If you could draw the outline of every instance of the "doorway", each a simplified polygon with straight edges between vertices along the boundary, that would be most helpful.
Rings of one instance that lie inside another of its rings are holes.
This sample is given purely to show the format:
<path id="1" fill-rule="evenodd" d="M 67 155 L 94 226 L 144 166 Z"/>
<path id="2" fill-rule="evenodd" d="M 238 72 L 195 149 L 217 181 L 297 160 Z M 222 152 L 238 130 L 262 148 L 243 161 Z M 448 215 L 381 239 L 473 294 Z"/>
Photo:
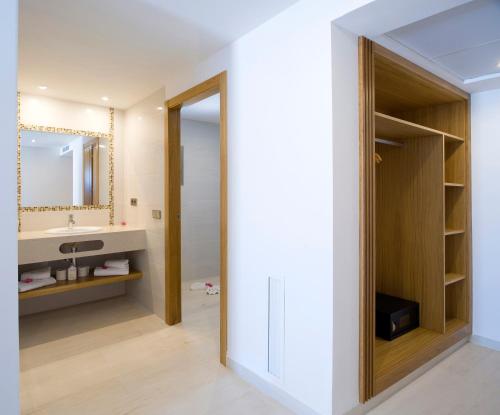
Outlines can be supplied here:
<path id="1" fill-rule="evenodd" d="M 223 72 L 167 101 L 165 105 L 165 199 L 165 256 L 166 264 L 165 287 L 165 314 L 167 324 L 174 325 L 182 322 L 182 256 L 181 245 L 182 241 L 181 222 L 182 149 L 181 144 L 181 109 L 187 105 L 193 104 L 216 94 L 220 94 L 219 115 L 219 206 L 219 235 L 220 251 L 219 262 L 220 284 L 220 338 L 219 357 L 221 364 L 226 365 L 227 347 L 227 74 Z"/>

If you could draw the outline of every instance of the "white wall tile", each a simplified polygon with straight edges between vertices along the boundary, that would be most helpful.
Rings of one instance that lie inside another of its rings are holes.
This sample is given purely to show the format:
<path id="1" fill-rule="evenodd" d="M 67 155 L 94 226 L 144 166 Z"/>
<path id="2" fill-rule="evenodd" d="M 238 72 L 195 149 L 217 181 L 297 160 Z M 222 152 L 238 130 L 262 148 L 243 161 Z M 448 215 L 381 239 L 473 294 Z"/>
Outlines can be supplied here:
<path id="1" fill-rule="evenodd" d="M 135 253 L 134 258 L 136 265 L 144 274 L 143 279 L 129 284 L 127 288 L 128 292 L 149 309 L 162 318 L 165 314 L 165 288 L 164 213 L 164 153 L 163 149 L 164 131 L 163 111 L 158 111 L 157 107 L 164 105 L 165 97 L 163 88 L 129 109 L 125 113 L 125 128 L 123 152 L 123 170 L 122 219 L 130 225 L 144 227 L 147 235 L 147 248 L 145 252 Z M 152 218 L 152 209 L 162 210 L 162 220 Z M 138 203 L 136 207 L 130 206 L 130 198 L 138 198 Z"/>
<path id="2" fill-rule="evenodd" d="M 191 280 L 218 277 L 220 272 L 219 216 L 220 212 L 219 194 L 220 168 L 219 156 L 220 132 L 219 125 L 183 119 L 181 123 L 181 144 L 183 148 L 184 183 L 181 189 L 181 219 L 182 242 L 181 246 L 182 260 L 182 280 Z"/>

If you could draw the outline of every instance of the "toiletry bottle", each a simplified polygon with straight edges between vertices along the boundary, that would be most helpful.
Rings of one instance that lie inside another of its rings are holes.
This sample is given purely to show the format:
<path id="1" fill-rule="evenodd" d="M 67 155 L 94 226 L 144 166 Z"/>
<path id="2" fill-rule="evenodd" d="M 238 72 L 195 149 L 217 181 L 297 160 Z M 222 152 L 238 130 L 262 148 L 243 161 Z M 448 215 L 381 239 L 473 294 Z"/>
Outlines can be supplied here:
<path id="1" fill-rule="evenodd" d="M 67 277 L 68 281 L 73 281 L 77 279 L 77 271 L 76 262 L 75 258 L 73 258 L 67 271 Z"/>
<path id="2" fill-rule="evenodd" d="M 67 277 L 68 281 L 73 281 L 77 279 L 77 272 L 76 259 L 74 256 L 70 261 L 70 265 L 67 272 Z M 71 250 L 74 255 L 76 252 L 76 246 L 73 246 Z"/>
<path id="3" fill-rule="evenodd" d="M 59 281 L 65 281 L 67 278 L 67 269 L 65 268 L 61 268 L 56 270 L 56 280 Z"/>

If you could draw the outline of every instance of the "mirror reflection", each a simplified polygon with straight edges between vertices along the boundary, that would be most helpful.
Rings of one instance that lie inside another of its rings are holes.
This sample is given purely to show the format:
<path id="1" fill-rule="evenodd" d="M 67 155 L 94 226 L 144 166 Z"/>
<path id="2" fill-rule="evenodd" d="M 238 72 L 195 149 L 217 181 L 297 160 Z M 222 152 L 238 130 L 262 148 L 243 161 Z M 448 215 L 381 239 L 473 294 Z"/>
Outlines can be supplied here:
<path id="1" fill-rule="evenodd" d="M 23 207 L 105 205 L 109 204 L 109 166 L 108 139 L 104 138 L 62 134 L 36 131 L 21 130 L 21 203 Z"/>

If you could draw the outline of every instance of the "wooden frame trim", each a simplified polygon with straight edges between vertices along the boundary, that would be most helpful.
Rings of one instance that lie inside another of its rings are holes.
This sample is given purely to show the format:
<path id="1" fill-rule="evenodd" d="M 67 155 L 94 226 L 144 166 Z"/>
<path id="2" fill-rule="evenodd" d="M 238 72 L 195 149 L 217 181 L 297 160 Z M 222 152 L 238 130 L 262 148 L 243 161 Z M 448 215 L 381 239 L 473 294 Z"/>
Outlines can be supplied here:
<path id="1" fill-rule="evenodd" d="M 375 235 L 375 178 L 374 174 L 375 152 L 375 110 L 374 65 L 373 42 L 365 38 L 359 38 L 359 109 L 360 113 L 359 122 L 360 168 L 360 300 L 359 365 L 359 398 L 362 403 L 366 402 L 373 394 L 373 365 L 375 330 L 375 320 L 374 316 L 375 304 L 375 268 L 376 264 L 374 247 Z"/>
<path id="2" fill-rule="evenodd" d="M 226 72 L 222 72 L 222 73 L 211 78 L 193 87 L 170 99 L 166 103 L 166 108 L 172 109 L 196 102 L 200 101 L 210 96 L 220 92 L 222 78 L 224 78 L 224 85 L 226 78 Z"/>
<path id="3" fill-rule="evenodd" d="M 466 304 L 467 308 L 466 313 L 470 327 L 470 334 L 472 334 L 473 310 L 473 282 L 473 275 L 472 228 L 472 191 L 471 168 L 471 115 L 471 105 L 470 96 L 466 103 L 466 135 L 465 139 L 466 163 L 465 176 L 466 206 L 465 245 L 465 254 L 467 259 L 466 266 L 466 270 L 469 298 Z"/>
<path id="4" fill-rule="evenodd" d="M 222 72 L 165 102 L 165 235 L 165 316 L 167 324 L 174 325 L 182 321 L 181 304 L 181 275 L 180 186 L 180 113 L 183 105 L 196 102 L 215 94 L 220 93 L 220 288 L 220 361 L 225 367 L 227 358 L 227 295 L 228 291 L 227 272 L 227 217 L 228 213 L 227 202 L 227 183 L 228 179 L 227 164 L 227 72 Z"/>
<path id="5" fill-rule="evenodd" d="M 390 60 L 421 78 L 432 82 L 438 88 L 454 94 L 457 96 L 457 100 L 462 99 L 466 100 L 469 99 L 469 94 L 449 82 L 442 79 L 410 61 L 400 56 L 386 48 L 372 41 L 372 50 L 374 55 L 382 56 Z"/>

